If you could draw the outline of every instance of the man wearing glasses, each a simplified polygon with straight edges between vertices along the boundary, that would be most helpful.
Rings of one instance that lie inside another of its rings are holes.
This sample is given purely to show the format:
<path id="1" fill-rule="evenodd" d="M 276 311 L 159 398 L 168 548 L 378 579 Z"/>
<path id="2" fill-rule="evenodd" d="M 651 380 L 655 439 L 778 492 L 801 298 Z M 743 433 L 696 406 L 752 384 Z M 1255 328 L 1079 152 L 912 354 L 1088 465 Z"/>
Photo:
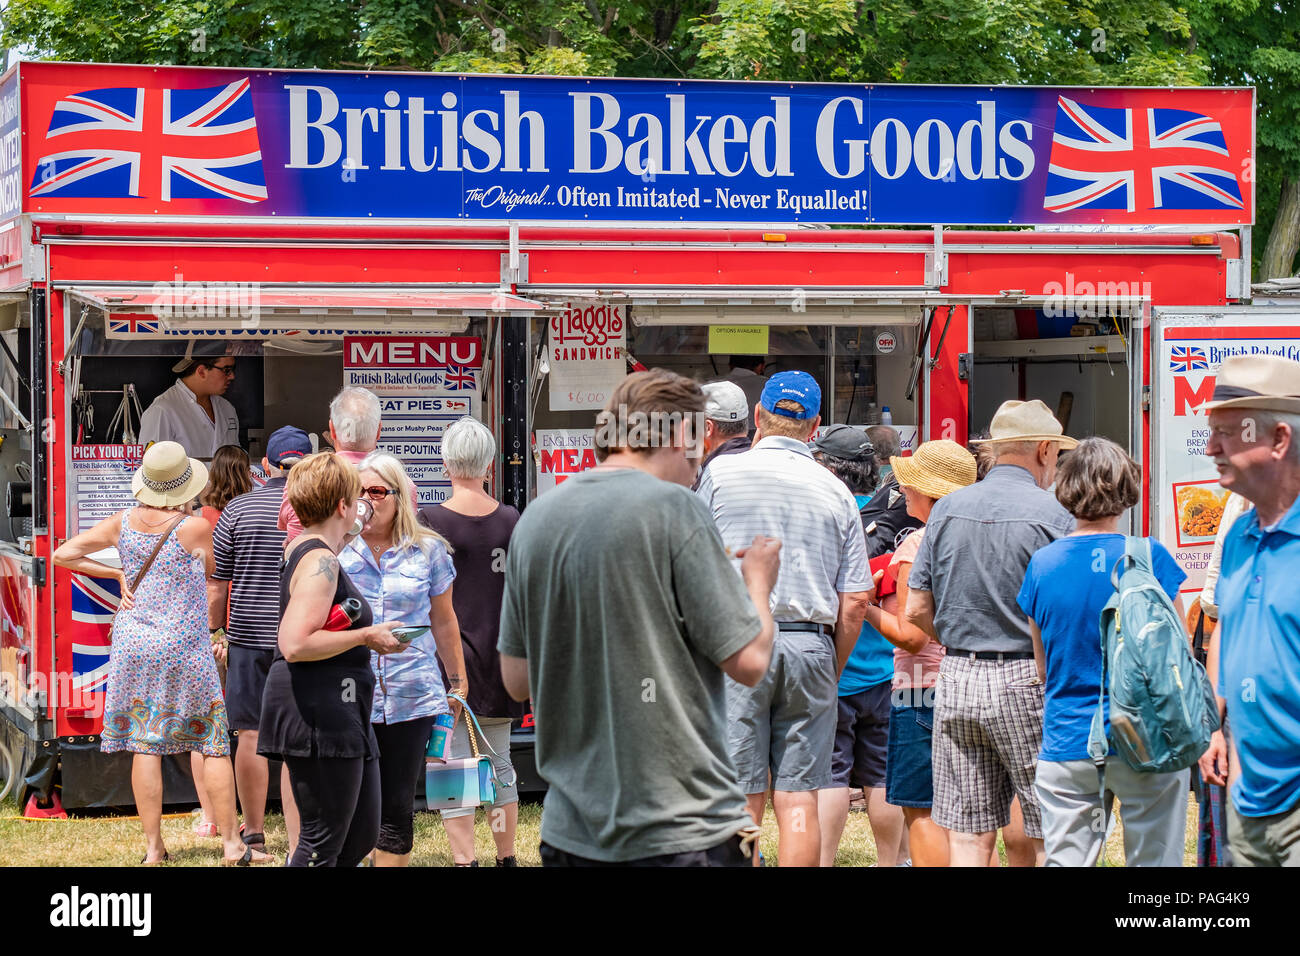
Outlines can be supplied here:
<path id="1" fill-rule="evenodd" d="M 222 445 L 239 445 L 239 420 L 234 406 L 223 397 L 235 375 L 235 359 L 228 355 L 195 358 L 190 350 L 171 370 L 180 376 L 173 386 L 157 397 L 141 417 L 140 440 L 143 445 L 169 440 L 181 443 L 188 455 L 208 461 Z"/>

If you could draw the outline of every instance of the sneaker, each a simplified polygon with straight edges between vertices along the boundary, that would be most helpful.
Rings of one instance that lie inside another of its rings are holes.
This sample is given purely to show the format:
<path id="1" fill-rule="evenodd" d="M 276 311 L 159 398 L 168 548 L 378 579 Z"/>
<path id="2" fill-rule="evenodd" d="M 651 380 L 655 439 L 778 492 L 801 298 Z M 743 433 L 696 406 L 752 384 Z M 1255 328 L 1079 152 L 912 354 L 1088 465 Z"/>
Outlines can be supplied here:
<path id="1" fill-rule="evenodd" d="M 193 832 L 198 836 L 202 838 L 214 838 L 220 835 L 219 828 L 215 823 L 205 820 L 200 816 L 193 825 Z"/>
<path id="2" fill-rule="evenodd" d="M 498 858 L 496 861 L 496 867 L 518 867 L 516 856 L 512 855 L 505 858 Z"/>

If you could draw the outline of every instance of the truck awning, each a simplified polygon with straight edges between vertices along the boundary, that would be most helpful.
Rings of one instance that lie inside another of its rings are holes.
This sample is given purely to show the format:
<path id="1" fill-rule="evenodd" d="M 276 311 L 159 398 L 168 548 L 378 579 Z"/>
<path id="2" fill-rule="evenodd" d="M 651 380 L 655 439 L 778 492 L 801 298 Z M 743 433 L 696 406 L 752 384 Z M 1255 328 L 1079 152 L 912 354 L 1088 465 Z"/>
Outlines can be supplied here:
<path id="1" fill-rule="evenodd" d="M 165 337 L 176 331 L 231 331 L 246 336 L 301 330 L 347 333 L 371 331 L 448 332 L 464 330 L 469 317 L 496 315 L 531 315 L 547 309 L 542 303 L 503 291 L 440 289 L 382 289 L 351 287 L 315 288 L 267 288 L 248 283 L 159 283 L 152 286 L 129 287 L 71 286 L 64 291 L 72 301 L 105 312 L 109 338 Z"/>

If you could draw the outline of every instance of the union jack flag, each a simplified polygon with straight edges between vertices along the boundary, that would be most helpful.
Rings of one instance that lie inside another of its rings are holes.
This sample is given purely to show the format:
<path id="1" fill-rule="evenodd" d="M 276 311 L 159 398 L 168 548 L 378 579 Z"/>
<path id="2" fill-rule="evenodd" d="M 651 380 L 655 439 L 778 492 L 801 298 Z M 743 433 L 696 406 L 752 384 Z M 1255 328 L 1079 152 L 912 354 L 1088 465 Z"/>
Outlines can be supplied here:
<path id="1" fill-rule="evenodd" d="M 1207 357 L 1203 348 L 1192 346 L 1173 346 L 1171 355 L 1170 366 L 1171 371 L 1179 371 L 1208 370 L 1209 366 Z"/>
<path id="2" fill-rule="evenodd" d="M 1111 108 L 1086 106 L 1060 95 L 1050 156 L 1044 208 L 1055 213 L 1083 208 L 1133 211 L 1155 209 L 1188 210 L 1243 209 L 1244 205 L 1238 179 L 1228 163 L 1229 153 L 1220 123 L 1207 116 L 1190 111 L 1158 108 Z"/>
<path id="3" fill-rule="evenodd" d="M 102 690 L 107 682 L 110 646 L 108 635 L 119 600 L 118 585 L 110 579 L 97 579 L 78 574 L 72 574 L 71 609 L 72 689 L 83 692 Z"/>
<path id="4" fill-rule="evenodd" d="M 131 335 L 151 333 L 158 333 L 160 329 L 160 321 L 158 317 L 147 314 L 122 314 L 118 315 L 109 315 L 107 319 L 107 331 L 109 335 Z"/>
<path id="5" fill-rule="evenodd" d="M 66 95 L 55 104 L 46 139 L 60 149 L 38 159 L 30 195 L 34 197 L 116 198 L 145 197 L 162 200 L 227 198 L 249 203 L 265 201 L 267 193 L 249 80 L 245 78 L 220 87 L 192 90 L 175 89 L 109 88 Z"/>
<path id="6" fill-rule="evenodd" d="M 473 370 L 465 366 L 449 364 L 444 375 L 445 386 L 450 391 L 472 390 L 476 388 L 476 378 Z"/>

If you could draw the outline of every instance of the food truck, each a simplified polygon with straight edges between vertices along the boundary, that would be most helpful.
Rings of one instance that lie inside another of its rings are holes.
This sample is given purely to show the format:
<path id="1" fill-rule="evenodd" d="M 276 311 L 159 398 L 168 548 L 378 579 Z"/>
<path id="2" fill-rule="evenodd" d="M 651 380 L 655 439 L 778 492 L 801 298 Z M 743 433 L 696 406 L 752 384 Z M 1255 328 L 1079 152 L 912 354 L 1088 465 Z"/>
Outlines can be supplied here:
<path id="1" fill-rule="evenodd" d="M 1188 529 L 1164 527 L 1182 483 L 1206 478 L 1192 467 L 1151 479 L 1155 443 L 1164 437 L 1162 368 L 1190 353 L 1162 337 L 1161 310 L 1251 329 L 1249 228 L 1253 220 L 1253 90 L 900 86 L 251 70 L 23 62 L 0 79 L 0 469 L 7 513 L 0 525 L 0 791 L 71 807 L 130 806 L 129 761 L 98 752 L 116 586 L 51 566 L 58 544 L 131 503 L 130 475 L 141 459 L 140 412 L 176 381 L 170 367 L 185 353 L 234 355 L 239 441 L 259 463 L 272 430 L 294 423 L 327 448 L 328 401 L 346 383 L 374 389 L 384 407 L 381 445 L 404 459 L 426 504 L 446 497 L 438 436 L 460 416 L 480 417 L 500 439 L 492 490 L 517 508 L 591 464 L 594 417 L 628 369 L 665 367 L 705 382 L 762 358 L 764 372 L 805 369 L 822 384 L 824 423 L 878 424 L 888 413 L 907 450 L 932 437 L 966 442 L 1006 399 L 1043 398 L 1073 435 L 1102 434 L 1122 443 L 1147 467 L 1149 493 L 1129 523 L 1203 552 L 1210 520 Z M 193 802 L 188 760 L 165 760 L 166 802 Z"/>

